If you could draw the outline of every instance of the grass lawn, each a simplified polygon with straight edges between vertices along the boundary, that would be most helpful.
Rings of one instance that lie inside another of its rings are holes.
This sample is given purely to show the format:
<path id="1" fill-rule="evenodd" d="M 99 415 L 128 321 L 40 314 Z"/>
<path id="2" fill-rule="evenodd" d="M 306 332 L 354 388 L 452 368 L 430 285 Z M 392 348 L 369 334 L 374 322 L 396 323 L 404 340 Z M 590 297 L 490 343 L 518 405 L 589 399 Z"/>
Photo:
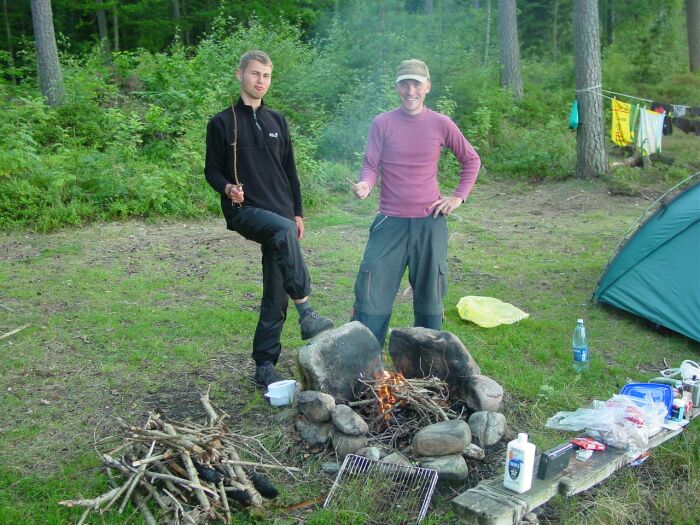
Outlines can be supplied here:
<path id="1" fill-rule="evenodd" d="M 299 481 L 276 476 L 282 495 L 263 515 L 237 512 L 236 523 L 335 523 L 334 518 L 312 506 L 294 510 L 284 508 L 327 493 L 333 480 L 320 473 L 320 463 L 332 460 L 332 454 L 310 455 L 296 443 L 291 427 L 274 419 L 278 410 L 269 406 L 250 381 L 254 367 L 249 357 L 261 288 L 259 247 L 225 230 L 222 218 L 193 222 L 129 222 L 101 224 L 49 234 L 22 232 L 0 233 L 0 330 L 4 333 L 31 322 L 31 326 L 0 341 L 0 524 L 76 523 L 82 511 L 57 506 L 57 500 L 96 497 L 108 488 L 93 447 L 96 439 L 116 432 L 115 417 L 136 424 L 153 408 L 173 418 L 203 418 L 197 395 L 211 385 L 210 398 L 231 416 L 231 426 L 243 434 L 256 435 L 287 464 L 304 468 L 305 474 Z M 652 329 L 646 321 L 589 303 L 594 285 L 619 241 L 650 203 L 650 197 L 611 194 L 602 182 L 578 181 L 534 185 L 481 181 L 470 198 L 449 221 L 449 287 L 444 328 L 460 337 L 485 374 L 499 382 L 507 393 L 503 410 L 512 431 L 527 431 L 540 451 L 551 447 L 569 436 L 543 428 L 548 417 L 561 410 L 572 410 L 596 399 L 608 399 L 628 381 L 641 382 L 655 377 L 662 368 L 679 365 L 683 359 L 700 360 L 700 345 L 676 334 Z M 643 523 L 696 523 L 700 514 L 700 424 L 696 419 L 685 433 L 654 450 L 651 458 L 639 467 L 623 469 L 604 483 L 573 498 L 559 498 L 547 505 L 540 519 L 546 523 L 638 524 Z M 312 277 L 314 307 L 340 324 L 348 321 L 353 300 L 352 288 L 374 210 L 374 202 L 357 202 L 348 195 L 308 216 L 303 244 Z M 493 295 L 530 313 L 528 320 L 487 330 L 461 320 L 454 306 L 463 295 Z M 578 317 L 585 318 L 591 345 L 591 370 L 576 376 L 571 365 L 571 335 Z M 447 502 L 469 486 L 440 487 L 426 523 L 458 523 Z M 300 341 L 293 307 L 283 334 L 282 370 L 291 375 Z M 126 513 L 91 514 L 90 523 L 141 523 L 141 516 L 128 509 Z M 400 293 L 392 321 L 394 328 L 412 325 L 411 302 Z"/>

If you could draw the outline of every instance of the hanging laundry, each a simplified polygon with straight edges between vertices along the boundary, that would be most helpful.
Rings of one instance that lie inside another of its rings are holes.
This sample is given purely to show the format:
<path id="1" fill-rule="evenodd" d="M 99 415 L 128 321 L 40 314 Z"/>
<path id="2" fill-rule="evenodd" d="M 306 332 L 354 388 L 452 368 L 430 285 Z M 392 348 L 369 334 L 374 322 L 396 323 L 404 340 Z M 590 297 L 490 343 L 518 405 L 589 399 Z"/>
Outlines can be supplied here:
<path id="1" fill-rule="evenodd" d="M 686 113 L 686 110 L 689 109 L 688 106 L 673 104 L 672 107 L 672 112 L 674 117 L 684 117 Z"/>
<path id="2" fill-rule="evenodd" d="M 663 134 L 663 124 L 665 115 L 644 109 L 640 112 L 639 119 L 639 126 L 636 138 L 636 146 L 641 150 L 643 155 L 650 155 L 661 150 L 661 142 Z"/>
<path id="3" fill-rule="evenodd" d="M 631 105 L 613 98 L 611 107 L 612 109 L 612 117 L 611 138 L 612 142 L 620 146 L 625 146 L 631 144 L 632 140 L 630 134 L 630 117 Z"/>
<path id="4" fill-rule="evenodd" d="M 569 130 L 573 131 L 577 130 L 579 123 L 578 105 L 578 101 L 575 99 L 572 104 L 569 117 Z"/>
<path id="5" fill-rule="evenodd" d="M 667 117 L 669 117 L 672 110 L 672 105 L 670 104 L 658 102 L 653 102 L 651 106 L 652 111 L 656 111 L 658 113 L 663 114 Z M 672 134 L 673 130 L 670 118 L 665 118 L 663 124 L 663 135 L 668 135 Z"/>
<path id="6" fill-rule="evenodd" d="M 633 104 L 631 109 L 630 116 L 630 136 L 634 141 L 638 117 L 641 109 L 640 105 L 637 104 Z"/>
<path id="7" fill-rule="evenodd" d="M 681 130 L 686 134 L 693 133 L 700 136 L 700 120 L 690 119 L 683 117 L 677 117 L 673 119 L 673 123 Z"/>

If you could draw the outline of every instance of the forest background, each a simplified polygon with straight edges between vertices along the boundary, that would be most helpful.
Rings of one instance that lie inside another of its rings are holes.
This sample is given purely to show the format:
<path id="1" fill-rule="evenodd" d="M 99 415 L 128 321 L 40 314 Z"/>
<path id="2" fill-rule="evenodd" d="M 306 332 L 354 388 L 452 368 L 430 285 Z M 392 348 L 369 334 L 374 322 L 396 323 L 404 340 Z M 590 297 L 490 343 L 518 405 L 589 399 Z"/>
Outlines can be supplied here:
<path id="1" fill-rule="evenodd" d="M 533 312 L 529 321 L 499 330 L 472 330 L 450 310 L 445 328 L 457 334 L 506 389 L 509 425 L 529 429 L 542 450 L 555 445 L 562 436 L 542 430 L 546 418 L 557 410 L 574 409 L 662 366 L 697 356 L 697 343 L 644 328 L 637 322 L 582 303 L 625 227 L 660 193 L 700 169 L 700 138 L 678 132 L 648 169 L 611 164 L 633 154 L 609 142 L 609 102 L 605 100 L 605 148 L 612 167 L 594 180 L 576 180 L 577 135 L 567 128 L 574 91 L 574 4 L 596 5 L 596 1 L 550 0 L 517 2 L 518 48 L 523 97 L 502 82 L 499 6 L 516 2 L 445 0 L 218 2 L 207 0 L 82 1 L 52 0 L 64 94 L 59 104 L 46 104 L 38 79 L 30 3 L 2 0 L 6 51 L 0 52 L 0 247 L 0 330 L 34 322 L 16 338 L 3 339 L 0 435 L 0 523 L 74 523 L 81 513 L 57 507 L 55 501 L 78 494 L 93 498 L 107 485 L 91 448 L 95 421 L 113 412 L 125 417 L 143 413 L 143 405 L 196 406 L 190 381 L 205 389 L 215 376 L 213 396 L 232 406 L 242 421 L 258 423 L 287 451 L 289 436 L 273 429 L 271 410 L 244 377 L 259 294 L 259 251 L 224 235 L 217 196 L 203 180 L 205 122 L 236 96 L 235 68 L 241 54 L 252 47 L 267 50 L 275 64 L 272 87 L 265 102 L 285 114 L 291 125 L 310 231 L 303 242 L 321 291 L 314 300 L 337 321 L 346 318 L 349 296 L 355 272 L 373 202 L 352 200 L 347 179 L 355 180 L 372 117 L 397 106 L 392 73 L 400 60 L 415 56 L 429 63 L 434 84 L 426 104 L 453 117 L 482 157 L 484 166 L 451 246 L 451 304 L 463 290 L 507 298 Z M 608 90 L 669 103 L 700 106 L 700 74 L 690 72 L 686 9 L 700 0 L 598 1 L 603 85 Z M 547 523 L 693 523 L 700 506 L 697 420 L 693 427 L 637 470 L 629 469 L 581 498 L 559 498 Z M 571 321 L 584 314 L 596 340 L 590 373 L 582 380 L 569 370 Z M 290 504 L 319 495 L 321 489 L 289 486 L 281 499 Z M 444 188 L 454 187 L 458 169 L 454 159 L 446 154 L 439 170 Z M 439 499 L 431 523 L 457 523 L 444 500 Z M 122 515 L 94 515 L 97 523 L 123 523 Z M 283 344 L 292 351 L 300 342 L 289 326 Z M 412 318 L 399 307 L 397 326 L 407 326 Z M 233 334 L 211 329 L 212 322 L 235 327 Z M 231 288 L 230 269 L 236 268 L 238 282 Z M 288 372 L 295 353 L 284 351 Z M 197 248 L 203 237 L 213 249 Z M 298 458 L 316 468 L 315 458 Z"/>
<path id="2" fill-rule="evenodd" d="M 356 175 L 370 121 L 375 115 L 398 105 L 392 83 L 393 67 L 405 57 L 420 57 L 429 64 L 434 82 L 428 105 L 453 117 L 482 156 L 485 176 L 537 181 L 572 177 L 575 173 L 575 135 L 567 130 L 566 119 L 574 94 L 572 0 L 518 1 L 517 19 L 524 95 L 521 100 L 499 82 L 498 2 L 447 0 L 220 2 L 209 0 L 88 1 L 84 0 L 53 0 L 53 13 L 65 93 L 62 105 L 47 107 L 38 88 L 30 2 L 3 2 L 6 50 L 0 53 L 0 227 L 23 226 L 42 231 L 99 220 L 163 216 L 196 217 L 216 212 L 219 198 L 201 181 L 206 120 L 225 107 L 237 88 L 234 75 L 238 57 L 249 48 L 267 49 L 275 64 L 273 85 L 266 102 L 286 115 L 291 123 L 307 210 L 326 203 Z M 685 7 L 682 0 L 645 0 L 634 2 L 600 1 L 603 87 L 644 98 L 700 106 L 700 75 L 689 73 Z M 613 188 L 635 192 L 641 177 L 665 184 L 682 179 L 693 167 L 678 165 L 658 172 L 621 168 L 605 174 Z M 454 161 L 446 155 L 440 174 L 455 176 Z M 629 155 L 607 143 L 612 156 Z"/>

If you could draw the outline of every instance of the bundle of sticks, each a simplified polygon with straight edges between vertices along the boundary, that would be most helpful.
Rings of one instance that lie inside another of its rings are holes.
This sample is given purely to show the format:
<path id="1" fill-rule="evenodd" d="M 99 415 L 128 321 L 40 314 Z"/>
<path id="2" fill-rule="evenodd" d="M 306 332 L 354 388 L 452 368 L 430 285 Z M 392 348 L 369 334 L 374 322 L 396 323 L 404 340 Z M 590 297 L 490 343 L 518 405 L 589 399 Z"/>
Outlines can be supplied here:
<path id="1" fill-rule="evenodd" d="M 367 387 L 358 401 L 348 403 L 351 407 L 359 409 L 367 421 L 374 441 L 395 448 L 412 437 L 420 429 L 431 424 L 457 418 L 461 416 L 450 408 L 448 384 L 446 382 L 435 377 L 405 379 L 400 373 L 387 374 L 380 379 L 360 381 Z"/>
<path id="2" fill-rule="evenodd" d="M 59 501 L 62 506 L 86 508 L 77 524 L 82 525 L 90 512 L 103 512 L 116 507 L 121 515 L 129 501 L 133 502 L 149 525 L 160 523 L 183 524 L 205 524 L 213 521 L 232 523 L 232 512 L 239 507 L 263 507 L 263 498 L 271 499 L 277 496 L 277 490 L 271 482 L 255 469 L 285 469 L 293 478 L 300 469 L 283 465 L 269 453 L 257 438 L 242 436 L 230 431 L 224 422 L 228 414 L 216 411 L 206 392 L 199 397 L 207 416 L 206 424 L 173 421 L 152 412 L 143 426 L 134 426 L 118 421 L 125 434 L 120 445 L 106 453 L 98 451 L 110 481 L 112 489 L 95 498 Z M 111 443 L 116 439 L 113 435 L 100 441 L 100 445 Z M 240 456 L 254 458 L 258 461 L 243 461 Z"/>

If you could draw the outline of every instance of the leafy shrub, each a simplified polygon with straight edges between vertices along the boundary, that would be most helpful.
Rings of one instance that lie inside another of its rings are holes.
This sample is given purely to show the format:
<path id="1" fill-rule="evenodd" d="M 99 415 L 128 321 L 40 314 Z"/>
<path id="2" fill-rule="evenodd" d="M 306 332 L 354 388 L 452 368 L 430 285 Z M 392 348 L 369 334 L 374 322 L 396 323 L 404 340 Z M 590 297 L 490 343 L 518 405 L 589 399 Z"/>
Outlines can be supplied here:
<path id="1" fill-rule="evenodd" d="M 572 176 L 575 169 L 575 159 L 576 153 L 575 136 L 567 131 L 563 123 L 555 120 L 550 122 L 542 129 L 534 129 L 510 128 L 504 131 L 502 141 L 498 149 L 488 158 L 491 170 L 500 175 L 535 181 L 563 179 Z"/>

